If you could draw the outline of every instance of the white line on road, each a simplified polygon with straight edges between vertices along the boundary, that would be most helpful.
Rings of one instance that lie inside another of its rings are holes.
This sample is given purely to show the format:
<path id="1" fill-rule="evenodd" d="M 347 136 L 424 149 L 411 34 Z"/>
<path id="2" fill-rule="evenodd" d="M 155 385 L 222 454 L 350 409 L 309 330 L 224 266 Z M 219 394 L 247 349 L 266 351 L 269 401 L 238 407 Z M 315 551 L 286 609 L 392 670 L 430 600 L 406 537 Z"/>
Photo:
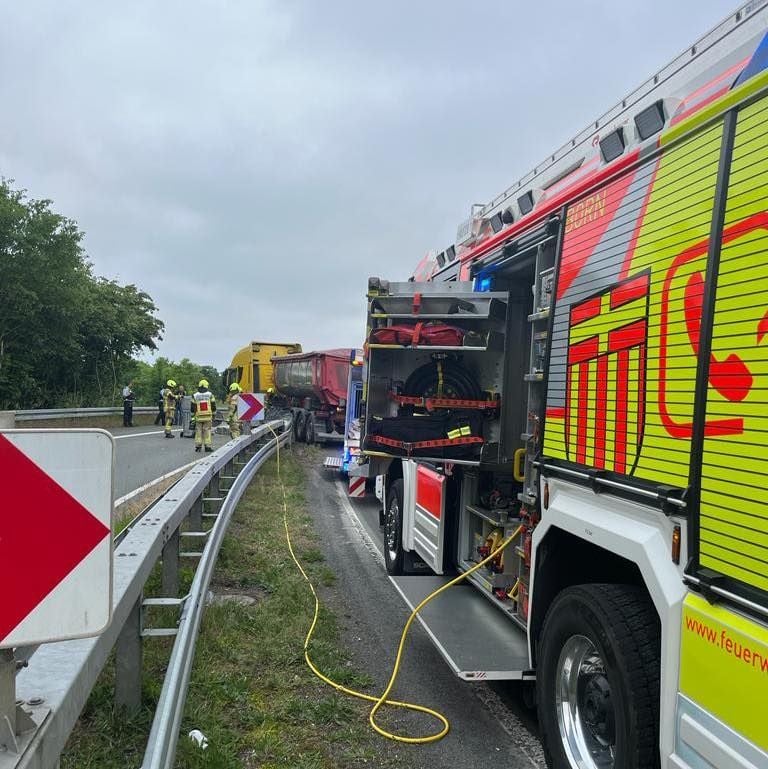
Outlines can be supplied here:
<path id="1" fill-rule="evenodd" d="M 384 566 L 383 548 L 381 551 L 370 535 L 349 501 L 345 487 L 340 481 L 336 481 L 334 485 L 341 501 L 342 507 L 352 525 L 362 540 L 365 547 L 370 551 L 377 563 Z"/>
<path id="2" fill-rule="evenodd" d="M 155 430 L 150 432 L 146 432 L 113 436 L 114 439 L 117 440 L 128 438 L 132 438 L 145 436 L 162 434 L 165 431 L 161 430 Z"/>
<path id="3" fill-rule="evenodd" d="M 115 499 L 114 506 L 116 507 L 128 501 L 154 485 L 163 481 L 179 473 L 192 467 L 204 458 L 202 457 L 191 462 L 148 482 L 116 500 Z"/>

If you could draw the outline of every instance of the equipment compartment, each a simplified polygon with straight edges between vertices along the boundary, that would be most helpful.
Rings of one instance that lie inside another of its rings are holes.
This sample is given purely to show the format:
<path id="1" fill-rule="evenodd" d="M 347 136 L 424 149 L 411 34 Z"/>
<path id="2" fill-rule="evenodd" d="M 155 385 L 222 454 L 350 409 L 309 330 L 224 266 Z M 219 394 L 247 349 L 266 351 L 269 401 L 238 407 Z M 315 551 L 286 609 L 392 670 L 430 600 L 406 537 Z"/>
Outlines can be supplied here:
<path id="1" fill-rule="evenodd" d="M 504 368 L 502 363 L 506 345 L 507 293 L 473 292 L 469 283 L 387 283 L 374 278 L 369 281 L 369 297 L 365 447 L 366 453 L 417 457 L 473 463 L 499 461 L 499 417 L 502 406 Z M 442 439 L 435 438 L 442 420 L 447 424 Z M 433 340 L 450 340 L 451 344 L 432 344 Z"/>

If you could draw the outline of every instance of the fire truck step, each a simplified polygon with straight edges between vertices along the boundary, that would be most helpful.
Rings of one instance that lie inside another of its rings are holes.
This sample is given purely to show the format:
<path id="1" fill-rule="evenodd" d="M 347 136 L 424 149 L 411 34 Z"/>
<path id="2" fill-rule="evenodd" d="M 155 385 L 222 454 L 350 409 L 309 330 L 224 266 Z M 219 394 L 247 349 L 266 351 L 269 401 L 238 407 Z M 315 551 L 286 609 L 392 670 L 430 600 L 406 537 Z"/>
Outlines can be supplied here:
<path id="1" fill-rule="evenodd" d="M 461 678 L 468 681 L 533 679 L 535 675 L 529 668 L 527 641 L 523 630 L 507 618 L 473 587 L 461 584 L 451 588 L 428 604 L 421 612 L 418 619 L 453 671 Z M 451 577 L 428 576 L 389 577 L 411 610 L 430 593 L 450 581 Z"/>

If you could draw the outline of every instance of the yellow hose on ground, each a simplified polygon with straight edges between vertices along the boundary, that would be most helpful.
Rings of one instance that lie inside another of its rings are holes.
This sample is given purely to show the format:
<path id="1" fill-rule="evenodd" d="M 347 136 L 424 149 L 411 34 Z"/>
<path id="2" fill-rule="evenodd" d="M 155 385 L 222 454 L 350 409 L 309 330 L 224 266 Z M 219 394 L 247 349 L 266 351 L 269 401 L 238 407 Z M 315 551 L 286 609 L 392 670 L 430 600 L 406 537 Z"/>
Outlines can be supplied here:
<path id="1" fill-rule="evenodd" d="M 277 474 L 283 498 L 283 522 L 289 551 L 293 560 L 312 593 L 314 601 L 314 616 L 304 641 L 304 656 L 306 663 L 315 676 L 336 690 L 352 697 L 374 703 L 369 713 L 369 725 L 381 736 L 394 741 L 412 744 L 428 744 L 439 740 L 446 736 L 450 728 L 449 720 L 440 712 L 418 704 L 387 699 L 398 677 L 403 652 L 407 635 L 414 620 L 422 608 L 447 589 L 457 584 L 492 560 L 510 544 L 521 533 L 521 525 L 492 552 L 468 570 L 459 575 L 427 596 L 413 609 L 402 630 L 395 661 L 389 681 L 383 693 L 378 697 L 355 690 L 333 681 L 322 673 L 313 662 L 309 653 L 309 647 L 318 621 L 320 604 L 315 587 L 306 573 L 294 552 L 290 535 L 285 487 L 281 478 L 280 465 L 280 445 L 278 440 L 277 445 Z M 387 731 L 376 723 L 376 715 L 380 708 L 385 705 L 409 710 L 430 715 L 442 724 L 442 729 L 432 734 L 419 737 L 404 736 Z M 267 426 L 277 440 L 277 435 L 271 427 Z"/>

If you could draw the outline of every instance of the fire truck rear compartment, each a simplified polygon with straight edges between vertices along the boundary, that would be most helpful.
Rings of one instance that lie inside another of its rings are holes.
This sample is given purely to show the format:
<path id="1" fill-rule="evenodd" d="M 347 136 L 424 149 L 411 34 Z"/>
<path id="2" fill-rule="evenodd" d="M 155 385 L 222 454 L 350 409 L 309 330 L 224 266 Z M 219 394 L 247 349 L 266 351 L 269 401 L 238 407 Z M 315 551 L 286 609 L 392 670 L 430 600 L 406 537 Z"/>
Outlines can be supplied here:
<path id="1" fill-rule="evenodd" d="M 417 618 L 450 667 L 461 678 L 468 681 L 534 679 L 535 675 L 530 668 L 525 631 L 507 619 L 469 585 L 455 585 L 423 608 Z M 389 578 L 411 610 L 424 598 L 449 581 L 452 577 L 430 576 L 402 576 Z M 482 643 L 478 643 L 478 630 L 482 628 Z"/>
<path id="2" fill-rule="evenodd" d="M 430 382 L 430 377 L 419 377 L 419 369 L 428 370 L 430 366 L 443 365 L 447 384 L 451 370 L 464 372 L 475 387 L 463 387 L 472 395 L 456 395 L 446 383 L 444 399 L 459 398 L 498 402 L 497 408 L 481 408 L 483 444 L 466 452 L 465 461 L 487 464 L 512 463 L 515 450 L 525 445 L 520 436 L 528 430 L 525 377 L 530 371 L 531 344 L 527 318 L 535 304 L 531 289 L 536 264 L 528 259 L 513 281 L 498 278 L 503 290 L 491 292 L 473 291 L 470 284 L 449 283 L 445 284 L 374 284 L 376 293 L 370 304 L 369 322 L 372 329 L 386 328 L 391 324 L 440 322 L 463 329 L 466 333 L 463 346 L 442 347 L 420 344 L 407 346 L 372 343 L 368 344 L 367 434 L 372 419 L 386 419 L 413 412 L 413 408 L 399 402 L 397 396 L 435 396 L 434 387 L 427 388 L 428 392 L 408 392 L 416 381 Z M 441 456 L 422 451 L 410 455 L 440 461 Z M 436 406 L 426 406 L 433 412 L 452 407 L 444 401 Z M 387 453 L 387 449 L 369 445 L 366 450 Z"/>

